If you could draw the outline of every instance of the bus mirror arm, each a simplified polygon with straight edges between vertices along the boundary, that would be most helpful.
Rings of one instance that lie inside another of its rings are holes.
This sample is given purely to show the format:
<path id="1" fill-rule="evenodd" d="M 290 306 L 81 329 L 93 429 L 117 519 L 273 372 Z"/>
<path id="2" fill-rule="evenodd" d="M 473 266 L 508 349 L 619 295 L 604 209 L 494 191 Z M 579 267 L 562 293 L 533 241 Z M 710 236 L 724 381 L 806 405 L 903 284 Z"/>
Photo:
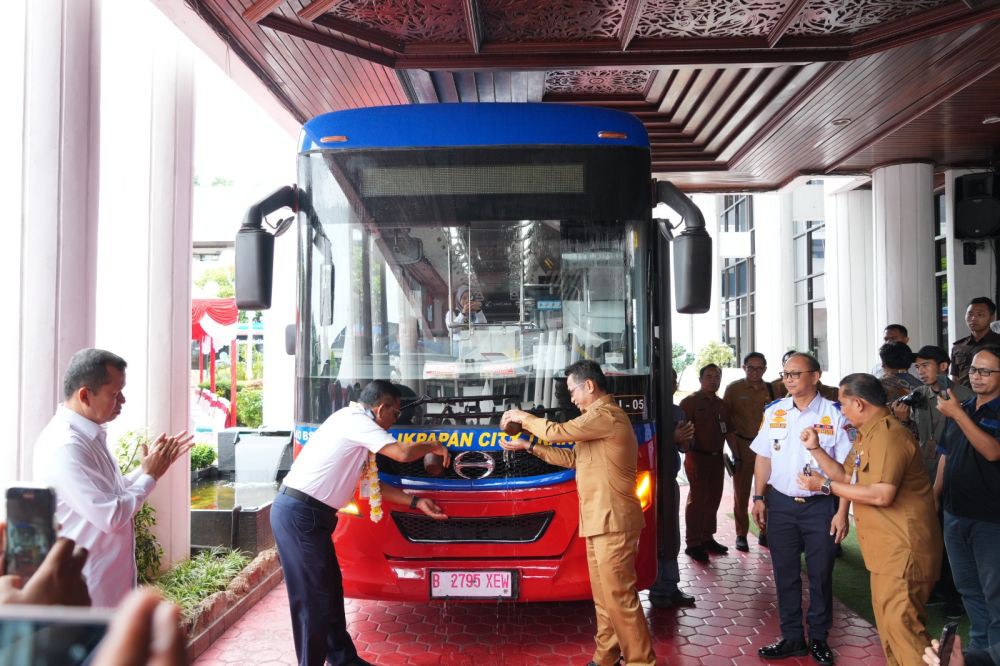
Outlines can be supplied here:
<path id="1" fill-rule="evenodd" d="M 264 217 L 282 208 L 298 209 L 298 189 L 294 186 L 284 186 L 249 207 L 235 241 L 236 266 L 235 277 L 236 304 L 239 310 L 268 310 L 271 304 L 274 248 L 274 238 L 288 227 L 289 220 L 278 224 L 273 234 L 264 228 Z"/>
<path id="2" fill-rule="evenodd" d="M 686 228 L 674 237 L 667 225 L 661 221 L 657 224 L 658 230 L 668 241 L 673 243 L 675 297 L 676 309 L 679 313 L 696 314 L 707 312 L 711 304 L 712 272 L 712 241 L 706 230 L 702 213 L 690 198 L 669 181 L 656 181 L 655 202 L 667 205 L 682 217 Z"/>

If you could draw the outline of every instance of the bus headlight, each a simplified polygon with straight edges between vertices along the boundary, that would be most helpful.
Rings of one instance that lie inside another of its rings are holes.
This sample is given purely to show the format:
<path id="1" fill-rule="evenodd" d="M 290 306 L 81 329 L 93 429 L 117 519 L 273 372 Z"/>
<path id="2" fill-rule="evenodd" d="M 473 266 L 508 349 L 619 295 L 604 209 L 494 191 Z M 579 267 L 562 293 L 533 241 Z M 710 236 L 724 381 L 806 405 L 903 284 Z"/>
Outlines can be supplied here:
<path id="1" fill-rule="evenodd" d="M 346 505 L 338 510 L 338 513 L 353 515 L 360 515 L 360 512 L 356 502 L 352 501 Z"/>
<path id="2" fill-rule="evenodd" d="M 636 496 L 640 499 L 641 509 L 644 511 L 649 507 L 652 501 L 652 496 L 651 491 L 652 487 L 651 482 L 651 476 L 649 471 L 642 471 L 637 475 L 636 492 Z"/>

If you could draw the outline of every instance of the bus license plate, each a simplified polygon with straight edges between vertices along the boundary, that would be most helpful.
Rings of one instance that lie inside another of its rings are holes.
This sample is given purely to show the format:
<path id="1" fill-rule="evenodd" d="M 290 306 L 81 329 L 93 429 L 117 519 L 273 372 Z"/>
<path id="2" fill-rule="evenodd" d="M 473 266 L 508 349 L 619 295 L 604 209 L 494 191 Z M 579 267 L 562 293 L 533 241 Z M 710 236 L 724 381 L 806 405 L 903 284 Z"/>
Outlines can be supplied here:
<path id="1" fill-rule="evenodd" d="M 430 571 L 430 598 L 452 598 L 471 599 L 514 598 L 516 591 L 516 572 L 511 570 L 472 570 L 468 571 L 440 570 Z"/>

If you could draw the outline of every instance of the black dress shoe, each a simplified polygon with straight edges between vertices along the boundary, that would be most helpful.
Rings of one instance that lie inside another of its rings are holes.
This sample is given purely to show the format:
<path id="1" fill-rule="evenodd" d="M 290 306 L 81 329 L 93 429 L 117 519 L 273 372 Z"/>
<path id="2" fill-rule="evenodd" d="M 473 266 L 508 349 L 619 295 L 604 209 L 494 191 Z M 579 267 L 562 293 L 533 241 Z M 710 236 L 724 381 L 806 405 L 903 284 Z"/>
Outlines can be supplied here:
<path id="1" fill-rule="evenodd" d="M 768 542 L 766 533 L 761 533 L 758 538 L 758 542 L 761 547 L 768 548 Z"/>
<path id="2" fill-rule="evenodd" d="M 758 649 L 758 655 L 765 659 L 777 660 L 795 656 L 804 656 L 810 653 L 803 640 L 789 640 L 782 638 L 776 642 Z"/>
<path id="3" fill-rule="evenodd" d="M 650 605 L 655 608 L 662 609 L 677 607 L 695 606 L 695 599 L 693 596 L 686 594 L 679 590 L 673 592 L 667 595 L 650 593 L 649 598 Z"/>
<path id="4" fill-rule="evenodd" d="M 712 538 L 701 545 L 708 552 L 712 554 L 723 555 L 727 554 L 729 549 Z"/>
<path id="5" fill-rule="evenodd" d="M 746 536 L 736 538 L 735 548 L 739 551 L 744 552 L 749 552 L 749 546 Z"/>
<path id="6" fill-rule="evenodd" d="M 709 556 L 707 551 L 704 546 L 698 545 L 700 546 L 692 546 L 685 548 L 685 553 L 693 559 L 700 562 L 705 563 L 709 562 Z"/>
<path id="7" fill-rule="evenodd" d="M 825 640 L 810 640 L 809 652 L 813 659 L 817 663 L 823 666 L 832 666 L 834 663 L 834 655 L 828 644 Z"/>

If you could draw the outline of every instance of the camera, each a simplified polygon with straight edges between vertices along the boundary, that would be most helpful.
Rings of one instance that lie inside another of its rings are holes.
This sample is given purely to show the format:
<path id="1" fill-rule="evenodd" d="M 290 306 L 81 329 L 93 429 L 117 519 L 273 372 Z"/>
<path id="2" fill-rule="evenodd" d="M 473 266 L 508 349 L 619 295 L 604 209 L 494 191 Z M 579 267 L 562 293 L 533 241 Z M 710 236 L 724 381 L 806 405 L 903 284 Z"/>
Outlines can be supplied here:
<path id="1" fill-rule="evenodd" d="M 921 409 L 927 406 L 927 401 L 925 396 L 915 390 L 904 396 L 898 399 L 898 402 L 907 406 L 912 409 Z"/>

